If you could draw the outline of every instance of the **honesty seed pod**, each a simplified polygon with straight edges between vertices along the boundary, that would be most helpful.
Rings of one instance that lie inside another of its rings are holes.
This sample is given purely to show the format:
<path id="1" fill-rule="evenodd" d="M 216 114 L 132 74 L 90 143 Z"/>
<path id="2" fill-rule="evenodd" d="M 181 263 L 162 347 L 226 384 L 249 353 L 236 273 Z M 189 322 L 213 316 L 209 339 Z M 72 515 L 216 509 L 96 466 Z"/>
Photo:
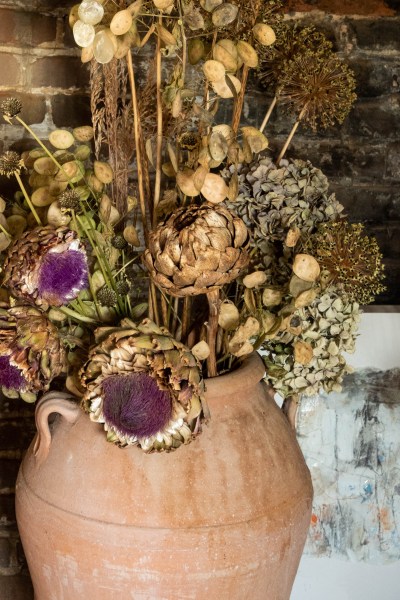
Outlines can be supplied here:
<path id="1" fill-rule="evenodd" d="M 48 157 L 42 157 L 37 159 L 36 159 L 33 165 L 34 170 L 37 174 L 48 177 L 54 175 L 58 172 L 58 168 L 54 161 Z M 30 182 L 33 184 L 33 181 Z"/>
<path id="2" fill-rule="evenodd" d="M 113 170 L 109 164 L 101 161 L 94 161 L 93 167 L 95 175 L 99 181 L 105 184 L 110 184 L 113 180 Z"/>
<path id="3" fill-rule="evenodd" d="M 205 49 L 204 42 L 199 38 L 194 38 L 189 40 L 188 45 L 188 60 L 191 65 L 195 65 L 203 58 L 205 53 Z"/>
<path id="4" fill-rule="evenodd" d="M 94 136 L 94 130 L 92 126 L 87 125 L 85 126 L 81 126 L 74 128 L 72 133 L 75 139 L 80 142 L 84 143 L 90 141 Z"/>
<path id="5" fill-rule="evenodd" d="M 308 282 L 312 282 L 316 281 L 320 274 L 320 269 L 319 265 L 317 261 L 313 256 L 306 254 L 297 254 L 294 259 L 293 266 L 293 272 L 301 279 Z"/>
<path id="6" fill-rule="evenodd" d="M 222 63 L 227 71 L 232 73 L 236 72 L 239 66 L 239 58 L 237 49 L 235 44 L 232 40 L 228 39 L 220 39 L 215 45 L 213 51 L 213 58 L 218 61 Z"/>
<path id="7" fill-rule="evenodd" d="M 221 303 L 218 320 L 218 323 L 221 328 L 226 331 L 235 329 L 238 325 L 239 321 L 239 311 L 235 305 L 229 300 L 225 300 L 225 301 Z"/>
<path id="8" fill-rule="evenodd" d="M 224 27 L 232 23 L 236 18 L 238 14 L 239 7 L 236 5 L 228 3 L 223 3 L 218 6 L 213 10 L 212 15 L 212 21 L 214 25 L 219 28 Z"/>
<path id="9" fill-rule="evenodd" d="M 301 292 L 295 299 L 295 300 L 294 304 L 296 308 L 300 308 L 308 306 L 314 301 L 318 294 L 318 289 L 314 288 L 307 290 Z"/>
<path id="10" fill-rule="evenodd" d="M 294 228 L 289 230 L 286 236 L 285 243 L 287 247 L 291 247 L 291 248 L 295 247 L 301 235 L 301 230 L 297 227 Z"/>
<path id="11" fill-rule="evenodd" d="M 212 82 L 212 86 L 214 90 L 220 97 L 225 98 L 230 98 L 234 97 L 234 91 L 238 94 L 241 89 L 241 83 L 239 79 L 233 75 L 227 73 L 224 79 L 218 81 Z"/>
<path id="12" fill-rule="evenodd" d="M 262 299 L 264 306 L 269 307 L 277 306 L 281 303 L 283 295 L 281 291 L 271 288 L 264 288 Z"/>
<path id="13" fill-rule="evenodd" d="M 47 214 L 47 220 L 48 224 L 56 228 L 58 227 L 65 226 L 69 224 L 71 220 L 71 216 L 67 213 L 62 211 L 58 201 L 52 203 L 49 207 Z"/>
<path id="14" fill-rule="evenodd" d="M 191 169 L 185 169 L 182 171 L 178 171 L 176 175 L 176 182 L 179 188 L 186 196 L 193 197 L 197 196 L 201 192 L 197 188 L 194 181 L 194 171 Z"/>
<path id="15" fill-rule="evenodd" d="M 243 283 L 246 288 L 254 288 L 264 284 L 267 279 L 267 276 L 265 272 L 261 271 L 256 271 L 247 275 L 243 278 Z"/>
<path id="16" fill-rule="evenodd" d="M 200 0 L 200 4 L 203 9 L 208 12 L 212 12 L 217 6 L 221 5 L 223 0 Z"/>
<path id="17" fill-rule="evenodd" d="M 206 341 L 201 341 L 194 345 L 191 349 L 191 353 L 199 360 L 203 360 L 207 359 L 210 354 L 210 350 L 209 346 Z"/>
<path id="18" fill-rule="evenodd" d="M 207 200 L 213 204 L 217 204 L 223 201 L 227 197 L 228 191 L 228 187 L 224 180 L 220 175 L 212 173 L 208 173 L 204 179 L 204 183 L 201 189 L 201 193 Z"/>
<path id="19" fill-rule="evenodd" d="M 268 46 L 272 44 L 276 41 L 276 36 L 274 30 L 268 25 L 264 23 L 257 23 L 252 29 L 254 37 L 261 45 Z"/>
<path id="20" fill-rule="evenodd" d="M 126 9 L 117 12 L 113 17 L 110 24 L 110 28 L 111 32 L 115 35 L 122 35 L 128 32 L 133 22 L 133 18 L 131 12 Z"/>
<path id="21" fill-rule="evenodd" d="M 140 242 L 138 234 L 136 228 L 132 225 L 128 225 L 123 231 L 123 236 L 126 241 L 130 244 L 136 247 L 140 247 Z"/>
<path id="22" fill-rule="evenodd" d="M 70 131 L 64 130 L 55 130 L 50 133 L 48 138 L 53 147 L 60 149 L 66 149 L 74 144 L 74 137 Z"/>
<path id="23" fill-rule="evenodd" d="M 211 83 L 218 82 L 225 79 L 225 69 L 224 65 L 220 62 L 216 60 L 207 60 L 203 66 L 203 70 L 204 74 L 208 81 L 213 82 Z"/>
<path id="24" fill-rule="evenodd" d="M 239 40 L 237 44 L 237 50 L 239 55 L 243 62 L 247 67 L 254 68 L 258 67 L 258 55 L 255 49 L 247 42 L 243 40 Z"/>

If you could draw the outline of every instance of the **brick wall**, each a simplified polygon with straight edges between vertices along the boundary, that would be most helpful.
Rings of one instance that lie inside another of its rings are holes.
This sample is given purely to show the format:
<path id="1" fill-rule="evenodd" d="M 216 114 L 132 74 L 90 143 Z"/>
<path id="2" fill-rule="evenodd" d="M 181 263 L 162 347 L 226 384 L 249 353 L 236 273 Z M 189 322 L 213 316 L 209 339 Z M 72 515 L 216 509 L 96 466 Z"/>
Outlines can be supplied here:
<path id="1" fill-rule="evenodd" d="M 330 178 L 332 188 L 346 208 L 351 219 L 365 222 L 367 229 L 377 236 L 385 257 L 389 290 L 378 299 L 380 303 L 400 303 L 399 277 L 400 273 L 400 92 L 400 2 L 396 0 L 288 0 L 289 17 L 319 26 L 334 43 L 336 48 L 356 72 L 358 84 L 358 99 L 352 113 L 343 126 L 318 135 L 300 128 L 288 152 L 288 156 L 308 158 Z M 43 139 L 54 125 L 71 127 L 90 122 L 88 106 L 88 70 L 80 62 L 68 25 L 66 14 L 74 1 L 44 0 L 0 0 L 0 97 L 12 95 L 20 98 L 24 106 L 22 116 Z M 17 573 L 25 569 L 18 539 L 13 505 L 14 483 L 21 456 L 33 435 L 33 407 L 21 403 L 0 400 L 0 575 L 8 575 L 10 583 Z M 245 110 L 245 120 L 250 123 L 260 123 L 270 99 L 253 84 Z M 273 153 L 280 148 L 292 124 L 278 110 L 267 131 Z M 0 149 L 20 148 L 29 143 L 21 129 L 0 123 Z M 17 591 L 8 597 L 18 599 Z M 30 592 L 26 591 L 24 599 L 30 598 Z M 0 592 L 6 588 L 0 582 Z"/>

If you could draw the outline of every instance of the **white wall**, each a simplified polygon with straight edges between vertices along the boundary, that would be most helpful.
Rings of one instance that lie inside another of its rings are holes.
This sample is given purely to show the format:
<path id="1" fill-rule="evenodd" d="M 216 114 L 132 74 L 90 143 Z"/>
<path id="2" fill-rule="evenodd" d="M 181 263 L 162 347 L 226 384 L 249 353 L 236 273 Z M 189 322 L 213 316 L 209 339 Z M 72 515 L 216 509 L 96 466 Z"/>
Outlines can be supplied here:
<path id="1" fill-rule="evenodd" d="M 292 593 L 291 600 L 400 600 L 400 562 L 382 566 L 341 560 L 334 558 L 318 558 L 304 555 L 302 559 Z M 348 356 L 348 363 L 357 368 L 374 367 L 380 369 L 387 369 L 400 366 L 400 307 L 377 307 L 377 311 L 363 313 L 356 353 Z"/>

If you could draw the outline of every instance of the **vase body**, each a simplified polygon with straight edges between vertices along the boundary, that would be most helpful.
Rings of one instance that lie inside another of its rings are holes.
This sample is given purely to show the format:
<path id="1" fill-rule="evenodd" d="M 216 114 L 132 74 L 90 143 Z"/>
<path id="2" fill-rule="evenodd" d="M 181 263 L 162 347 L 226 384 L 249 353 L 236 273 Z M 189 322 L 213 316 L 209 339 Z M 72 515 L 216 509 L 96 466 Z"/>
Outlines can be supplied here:
<path id="1" fill-rule="evenodd" d="M 43 414 L 38 420 L 39 432 L 24 458 L 17 481 L 16 502 L 18 524 L 35 591 L 35 600 L 106 600 L 123 597 L 138 600 L 288 600 L 305 541 L 310 520 L 312 493 L 310 476 L 290 424 L 274 401 L 271 390 L 261 381 L 265 367 L 255 354 L 235 372 L 206 382 L 211 419 L 194 441 L 172 453 L 146 454 L 136 446 L 122 450 L 107 442 L 102 428 L 71 403 L 65 411 L 50 404 L 47 413 L 60 412 L 49 431 L 43 423 Z"/>

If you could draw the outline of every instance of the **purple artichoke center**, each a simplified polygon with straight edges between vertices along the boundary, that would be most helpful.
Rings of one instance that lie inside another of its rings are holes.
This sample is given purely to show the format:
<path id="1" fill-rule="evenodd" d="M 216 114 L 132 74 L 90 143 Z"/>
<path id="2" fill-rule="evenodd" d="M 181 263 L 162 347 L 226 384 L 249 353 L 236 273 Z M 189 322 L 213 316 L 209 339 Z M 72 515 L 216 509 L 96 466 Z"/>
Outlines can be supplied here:
<path id="1" fill-rule="evenodd" d="M 165 391 L 161 390 L 154 379 L 145 373 L 141 372 L 127 375 L 113 375 L 105 379 L 102 384 L 103 392 L 103 413 L 106 422 L 124 435 L 143 438 L 151 436 L 162 430 L 166 426 L 172 415 L 172 404 L 170 395 Z"/>
<path id="2" fill-rule="evenodd" d="M 42 259 L 40 266 L 38 284 L 38 291 L 40 296 L 51 304 L 59 306 L 66 304 L 78 296 L 79 292 L 88 287 L 88 270 L 86 254 L 78 250 L 66 250 L 63 252 L 47 252 Z"/>
<path id="3" fill-rule="evenodd" d="M 0 386 L 3 386 L 8 389 L 16 390 L 20 391 L 26 387 L 26 381 L 22 373 L 19 368 L 11 364 L 8 356 L 0 356 Z"/>

